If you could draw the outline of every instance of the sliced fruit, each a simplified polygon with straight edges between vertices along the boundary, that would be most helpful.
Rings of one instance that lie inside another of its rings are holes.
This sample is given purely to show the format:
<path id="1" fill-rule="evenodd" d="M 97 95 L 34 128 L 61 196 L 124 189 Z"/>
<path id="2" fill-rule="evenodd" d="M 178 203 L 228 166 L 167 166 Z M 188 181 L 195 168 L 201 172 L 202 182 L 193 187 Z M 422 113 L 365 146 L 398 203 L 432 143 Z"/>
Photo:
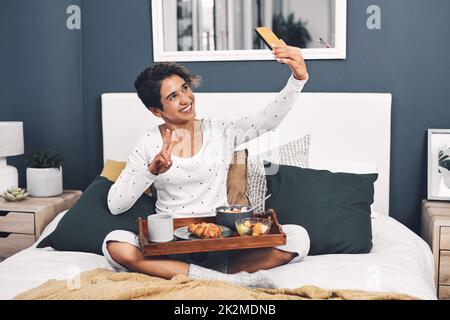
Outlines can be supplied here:
<path id="1" fill-rule="evenodd" d="M 240 235 L 245 235 L 250 233 L 251 229 L 251 227 L 248 227 L 242 224 L 238 224 L 240 225 L 237 225 L 237 230 Z"/>
<path id="2" fill-rule="evenodd" d="M 268 229 L 268 226 L 265 225 L 259 222 L 255 224 L 253 228 L 253 236 L 257 236 L 265 234 L 265 233 Z"/>

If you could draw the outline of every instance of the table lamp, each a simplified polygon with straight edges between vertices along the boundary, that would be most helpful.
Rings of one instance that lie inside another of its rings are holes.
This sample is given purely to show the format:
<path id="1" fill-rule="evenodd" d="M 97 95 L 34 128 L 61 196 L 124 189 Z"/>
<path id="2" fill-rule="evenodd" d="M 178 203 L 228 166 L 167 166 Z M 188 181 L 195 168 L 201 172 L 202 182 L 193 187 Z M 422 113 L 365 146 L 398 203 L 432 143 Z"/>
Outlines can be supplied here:
<path id="1" fill-rule="evenodd" d="M 12 186 L 18 187 L 18 172 L 16 168 L 12 166 L 8 166 L 6 157 L 20 155 L 24 153 L 23 128 L 23 122 L 0 122 L 0 193 L 2 193 Z"/>

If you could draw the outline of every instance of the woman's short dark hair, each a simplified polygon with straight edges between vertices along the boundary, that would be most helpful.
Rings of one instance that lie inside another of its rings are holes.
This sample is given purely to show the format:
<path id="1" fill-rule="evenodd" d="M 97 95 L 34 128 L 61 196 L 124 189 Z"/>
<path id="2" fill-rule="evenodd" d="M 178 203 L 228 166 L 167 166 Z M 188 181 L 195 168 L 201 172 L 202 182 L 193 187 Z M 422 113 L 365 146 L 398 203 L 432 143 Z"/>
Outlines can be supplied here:
<path id="1" fill-rule="evenodd" d="M 201 77 L 193 74 L 185 67 L 183 65 L 173 62 L 161 62 L 153 65 L 145 70 L 140 74 L 135 82 L 135 87 L 139 97 L 145 106 L 149 109 L 153 107 L 163 110 L 163 107 L 161 103 L 161 98 L 160 94 L 161 84 L 163 80 L 177 74 L 192 88 L 198 87 L 201 83 Z"/>

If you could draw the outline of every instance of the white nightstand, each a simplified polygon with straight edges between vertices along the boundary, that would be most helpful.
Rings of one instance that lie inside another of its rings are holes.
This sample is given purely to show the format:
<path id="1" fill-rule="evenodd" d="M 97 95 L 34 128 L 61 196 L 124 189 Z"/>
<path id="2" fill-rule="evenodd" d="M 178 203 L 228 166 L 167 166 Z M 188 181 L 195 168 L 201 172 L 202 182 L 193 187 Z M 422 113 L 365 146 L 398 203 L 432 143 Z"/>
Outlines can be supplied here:
<path id="1" fill-rule="evenodd" d="M 450 300 L 450 202 L 432 201 L 423 200 L 422 205 L 422 237 L 430 246 L 433 252 L 435 263 L 436 277 L 435 279 L 438 290 L 438 296 L 440 300 Z"/>
<path id="2" fill-rule="evenodd" d="M 76 190 L 65 190 L 62 195 L 54 197 L 42 198 L 38 198 L 28 197 L 24 200 L 17 202 L 8 202 L 0 197 L 0 262 L 10 256 L 32 245 L 39 237 L 47 224 L 52 221 L 59 212 L 69 209 L 77 202 L 83 192 Z"/>

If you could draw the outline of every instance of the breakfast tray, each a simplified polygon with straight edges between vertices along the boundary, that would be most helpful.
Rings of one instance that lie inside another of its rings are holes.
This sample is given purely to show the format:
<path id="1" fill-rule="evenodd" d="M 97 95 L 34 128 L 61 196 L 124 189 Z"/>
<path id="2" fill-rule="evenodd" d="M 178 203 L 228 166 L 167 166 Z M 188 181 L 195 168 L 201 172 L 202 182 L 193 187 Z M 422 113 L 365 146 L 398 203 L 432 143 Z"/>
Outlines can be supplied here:
<path id="1" fill-rule="evenodd" d="M 213 239 L 179 240 L 161 243 L 153 243 L 148 240 L 148 223 L 147 219 L 138 218 L 139 230 L 139 235 L 141 250 L 144 256 L 157 256 L 173 254 L 179 254 L 203 252 L 249 249 L 275 247 L 286 244 L 286 236 L 281 227 L 278 221 L 276 213 L 273 209 L 269 209 L 264 213 L 255 215 L 255 217 L 262 218 L 267 218 L 272 220 L 271 229 L 267 235 L 253 236 L 240 236 L 235 230 L 230 237 Z M 205 217 L 201 218 L 178 218 L 174 219 L 174 231 L 178 228 L 186 226 L 192 223 L 199 223 L 203 222 L 212 223 L 216 223 L 216 217 Z"/>

